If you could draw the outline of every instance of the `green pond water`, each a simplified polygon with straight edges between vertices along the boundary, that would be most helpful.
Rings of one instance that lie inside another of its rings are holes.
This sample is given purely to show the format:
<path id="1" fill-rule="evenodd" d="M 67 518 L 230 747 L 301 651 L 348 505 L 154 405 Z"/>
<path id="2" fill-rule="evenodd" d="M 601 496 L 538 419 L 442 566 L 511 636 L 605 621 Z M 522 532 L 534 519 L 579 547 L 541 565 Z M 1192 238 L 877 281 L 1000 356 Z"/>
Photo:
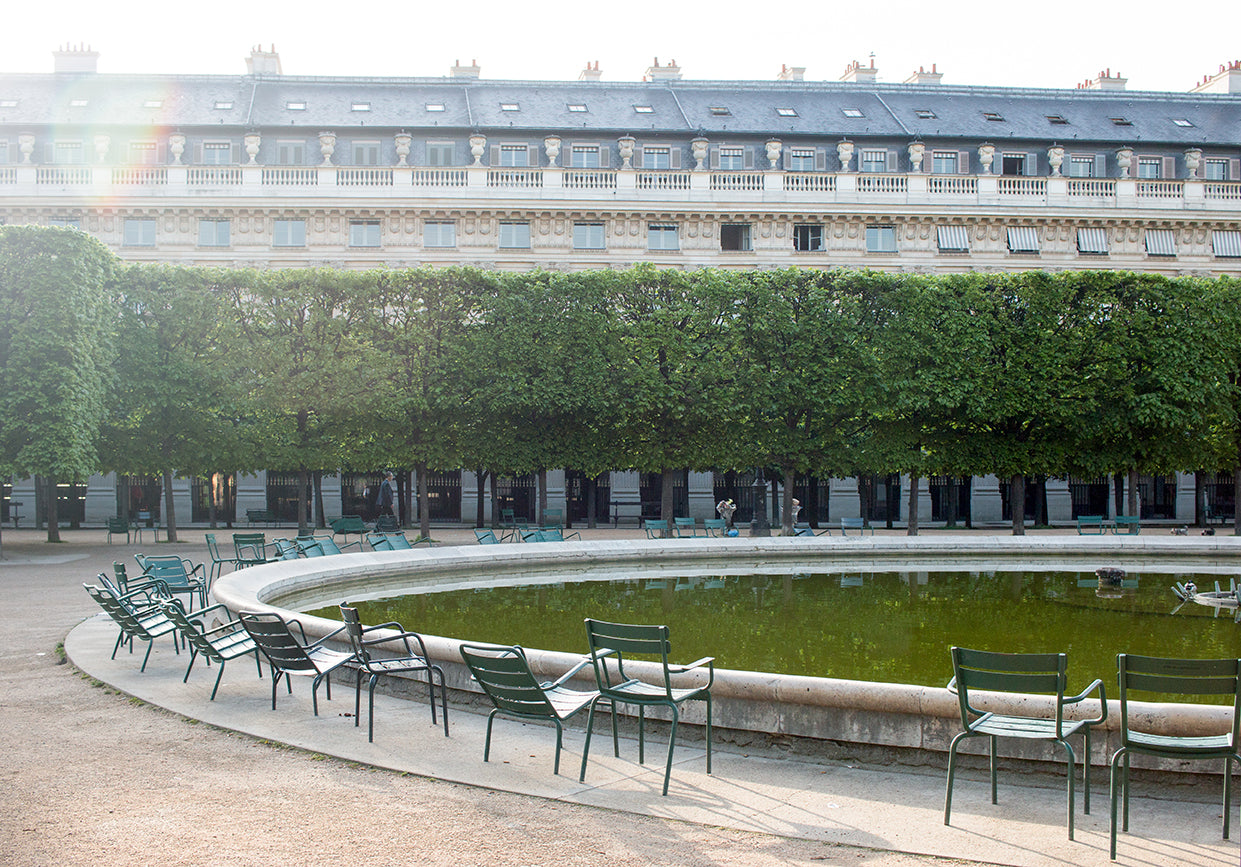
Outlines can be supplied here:
<path id="1" fill-rule="evenodd" d="M 676 662 L 714 655 L 717 667 L 942 687 L 951 676 L 950 645 L 1013 652 L 1064 651 L 1069 654 L 1070 687 L 1076 691 L 1096 676 L 1113 685 L 1118 652 L 1177 657 L 1241 657 L 1241 628 L 1228 610 L 1213 618 L 1214 609 L 1191 603 L 1172 614 L 1178 603 L 1169 588 L 1174 581 L 1194 580 L 1200 589 L 1211 589 L 1219 575 L 1129 574 L 1123 596 L 1103 598 L 1093 573 L 1016 571 L 1012 572 L 881 572 L 640 579 L 504 587 L 413 595 L 358 603 L 364 623 L 396 621 L 419 633 L 584 654 L 584 618 L 670 625 Z M 339 620 L 338 609 L 328 608 L 315 613 Z"/>

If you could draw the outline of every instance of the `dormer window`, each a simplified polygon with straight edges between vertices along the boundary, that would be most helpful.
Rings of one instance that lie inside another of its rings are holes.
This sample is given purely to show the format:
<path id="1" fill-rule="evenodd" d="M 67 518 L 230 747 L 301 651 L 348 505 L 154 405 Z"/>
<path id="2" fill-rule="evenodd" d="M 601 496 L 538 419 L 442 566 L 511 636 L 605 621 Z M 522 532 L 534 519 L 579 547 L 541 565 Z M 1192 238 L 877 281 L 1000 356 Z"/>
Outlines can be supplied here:
<path id="1" fill-rule="evenodd" d="M 1183 118 L 1176 118 L 1172 120 L 1175 126 L 1186 128 L 1190 128 L 1194 126 L 1192 122 L 1187 119 Z"/>
<path id="2" fill-rule="evenodd" d="M 854 108 L 846 108 L 842 109 L 842 113 L 845 117 L 854 118 L 861 118 L 865 116 L 861 109 Z"/>
<path id="3" fill-rule="evenodd" d="M 1048 115 L 1046 117 L 1050 124 L 1055 125 L 1068 125 L 1069 123 L 1067 119 L 1059 115 Z"/>
<path id="4" fill-rule="evenodd" d="M 72 107 L 76 108 L 81 107 L 86 107 L 88 104 L 88 100 L 84 99 L 72 99 L 69 104 L 71 108 Z"/>
<path id="5" fill-rule="evenodd" d="M 0 108 L 12 108 L 17 107 L 18 103 L 17 99 L 2 99 L 0 102 Z"/>
<path id="6" fill-rule="evenodd" d="M 915 112 L 915 116 L 920 119 L 935 119 L 937 116 L 934 111 L 927 109 L 917 109 Z"/>
<path id="7" fill-rule="evenodd" d="M 501 103 L 500 106 L 501 110 L 505 112 L 516 112 L 520 110 L 519 103 Z"/>
<path id="8" fill-rule="evenodd" d="M 371 104 L 368 102 L 363 102 L 355 101 L 351 103 L 351 111 L 358 112 L 369 112 L 371 109 Z"/>
<path id="9" fill-rule="evenodd" d="M 307 103 L 304 101 L 288 101 L 286 104 L 286 109 L 293 111 L 304 111 L 307 107 Z"/>
<path id="10" fill-rule="evenodd" d="M 634 112 L 639 113 L 646 114 L 653 113 L 654 111 L 653 107 L 649 105 L 634 105 Z"/>
<path id="11" fill-rule="evenodd" d="M 583 104 L 568 104 L 566 109 L 570 112 L 577 113 L 582 113 L 587 112 L 587 106 Z"/>
<path id="12" fill-rule="evenodd" d="M 215 101 L 214 106 L 214 110 L 230 110 L 234 107 L 234 103 L 231 101 Z"/>
<path id="13" fill-rule="evenodd" d="M 781 117 L 797 117 L 799 116 L 796 110 L 792 108 L 776 108 L 777 115 Z"/>
<path id="14" fill-rule="evenodd" d="M 1109 118 L 1114 125 L 1121 126 L 1132 126 L 1132 121 L 1124 117 L 1113 117 Z"/>
<path id="15" fill-rule="evenodd" d="M 441 112 L 445 111 L 445 105 L 442 103 L 427 103 L 425 106 L 426 111 L 431 112 Z"/>
<path id="16" fill-rule="evenodd" d="M 162 107 L 163 101 L 161 100 L 147 100 L 143 102 L 143 107 L 149 109 L 157 109 Z"/>
<path id="17" fill-rule="evenodd" d="M 709 106 L 709 112 L 714 116 L 731 116 L 732 114 L 731 110 L 727 107 L 723 106 Z"/>
<path id="18" fill-rule="evenodd" d="M 1005 119 L 1002 114 L 995 112 L 990 112 L 984 111 L 982 114 L 985 119 L 990 122 L 1004 122 Z"/>

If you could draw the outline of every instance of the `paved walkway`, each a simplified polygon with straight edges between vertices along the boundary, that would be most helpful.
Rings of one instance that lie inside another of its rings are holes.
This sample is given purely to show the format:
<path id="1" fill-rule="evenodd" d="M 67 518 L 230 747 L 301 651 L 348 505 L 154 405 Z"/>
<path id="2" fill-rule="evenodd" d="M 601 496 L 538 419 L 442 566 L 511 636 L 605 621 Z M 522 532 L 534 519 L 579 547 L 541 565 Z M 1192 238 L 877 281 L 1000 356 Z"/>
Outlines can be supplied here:
<path id="1" fill-rule="evenodd" d="M 427 705 L 377 696 L 376 743 L 368 744 L 364 728 L 354 727 L 352 690 L 339 683 L 332 702 L 320 700 L 321 716 L 312 716 L 308 684 L 298 682 L 291 697 L 281 685 L 278 711 L 270 710 L 270 681 L 258 681 L 248 658 L 230 664 L 216 702 L 207 701 L 216 672 L 198 664 L 187 685 L 180 682 L 188 657 L 174 654 L 170 640 L 158 641 L 146 673 L 138 673 L 142 653 L 109 658 L 116 632 L 109 622 L 93 615 L 91 602 L 79 585 L 116 558 L 128 557 L 139 548 L 74 538 L 64 547 L 38 544 L 35 536 L 7 531 L 0 576 L 6 599 L 2 663 L 19 650 L 10 638 L 86 619 L 69 632 L 64 648 L 74 665 L 124 694 L 191 719 L 324 756 L 477 787 L 727 829 L 856 847 L 855 863 L 876 863 L 870 850 L 1011 865 L 1108 865 L 1107 775 L 1097 768 L 1090 816 L 1082 815 L 1079 791 L 1076 842 L 1067 841 L 1062 779 L 1001 774 L 1000 805 L 990 805 L 984 773 L 959 775 L 951 828 L 942 825 L 943 771 L 790 760 L 773 755 L 747 755 L 733 747 L 717 750 L 713 776 L 706 775 L 700 743 L 679 744 L 668 797 L 660 797 L 662 740 L 656 740 L 645 767 L 636 763 L 636 743 L 622 740 L 620 759 L 612 756 L 603 725 L 597 730 L 585 784 L 576 781 L 583 736 L 580 726 L 566 733 L 561 776 L 553 776 L 554 730 L 497 720 L 490 764 L 481 762 L 485 716 L 452 707 L 450 739 L 431 724 Z M 1137 784 L 1142 793 L 1132 801 L 1133 833 L 1120 837 L 1119 864 L 1238 864 L 1238 844 L 1220 840 L 1217 777 L 1210 785 L 1172 793 L 1157 783 Z M 206 558 L 201 532 L 191 531 L 178 552 L 196 559 Z M 435 532 L 447 542 L 463 541 L 468 531 Z M 497 857 L 493 863 L 529 863 Z"/>

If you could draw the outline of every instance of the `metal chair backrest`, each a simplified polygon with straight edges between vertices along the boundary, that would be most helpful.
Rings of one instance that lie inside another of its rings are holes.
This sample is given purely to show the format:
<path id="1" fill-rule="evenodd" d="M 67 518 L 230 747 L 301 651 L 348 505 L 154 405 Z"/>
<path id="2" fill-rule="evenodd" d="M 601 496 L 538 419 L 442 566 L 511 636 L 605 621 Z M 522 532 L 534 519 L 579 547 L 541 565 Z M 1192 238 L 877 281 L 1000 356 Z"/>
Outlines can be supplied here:
<path id="1" fill-rule="evenodd" d="M 145 556 L 143 564 L 145 575 L 154 578 L 164 581 L 174 591 L 197 590 L 197 585 L 192 579 L 182 558 L 174 555 Z"/>
<path id="2" fill-rule="evenodd" d="M 272 542 L 279 560 L 295 560 L 299 558 L 300 554 L 300 550 L 297 544 L 291 540 L 279 539 Z"/>
<path id="3" fill-rule="evenodd" d="M 363 627 L 356 607 L 341 605 L 340 610 L 346 634 L 353 652 L 360 663 L 364 666 L 370 662 L 370 655 L 366 647 L 364 638 Z"/>
<path id="4" fill-rule="evenodd" d="M 278 614 L 262 612 L 240 612 L 238 616 L 245 630 L 251 637 L 260 651 L 276 669 L 283 671 L 300 672 L 317 672 L 318 668 L 308 654 L 305 645 L 297 640 L 282 617 Z"/>
<path id="5" fill-rule="evenodd" d="M 632 678 L 625 671 L 626 657 L 643 656 L 653 658 L 662 666 L 663 688 L 670 699 L 672 688 L 668 659 L 670 649 L 669 628 L 665 625 L 645 625 L 623 624 L 595 620 L 587 618 L 585 622 L 587 630 L 588 644 L 595 671 L 597 687 L 606 698 L 614 689 Z"/>
<path id="6" fill-rule="evenodd" d="M 499 544 L 499 540 L 491 529 L 483 529 L 475 528 L 474 533 L 479 544 Z"/>
<path id="7" fill-rule="evenodd" d="M 233 533 L 233 539 L 235 556 L 238 561 L 249 564 L 266 562 L 266 541 L 264 533 Z"/>
<path id="8" fill-rule="evenodd" d="M 337 544 L 330 536 L 300 536 L 295 539 L 298 548 L 304 556 L 310 558 L 334 555 L 343 553 Z"/>
<path id="9" fill-rule="evenodd" d="M 954 674 L 950 687 L 955 685 L 964 728 L 968 728 L 971 721 L 986 712 L 971 704 L 970 690 L 1011 693 L 1048 695 L 1056 697 L 1056 713 L 1057 737 L 1061 737 L 1064 693 L 1067 687 L 1067 655 L 1063 653 L 1003 653 L 952 647 L 951 652 Z"/>
<path id="10" fill-rule="evenodd" d="M 1233 709 L 1231 731 L 1231 743 L 1235 750 L 1241 739 L 1241 659 L 1182 659 L 1119 654 L 1117 660 L 1121 718 L 1122 746 L 1131 746 L 1128 710 L 1129 690 L 1174 697 L 1233 696 Z"/>
<path id="11" fill-rule="evenodd" d="M 477 682 L 499 711 L 521 717 L 556 719 L 555 710 L 530 668 L 522 647 L 461 644 L 459 649 L 462 657 Z"/>

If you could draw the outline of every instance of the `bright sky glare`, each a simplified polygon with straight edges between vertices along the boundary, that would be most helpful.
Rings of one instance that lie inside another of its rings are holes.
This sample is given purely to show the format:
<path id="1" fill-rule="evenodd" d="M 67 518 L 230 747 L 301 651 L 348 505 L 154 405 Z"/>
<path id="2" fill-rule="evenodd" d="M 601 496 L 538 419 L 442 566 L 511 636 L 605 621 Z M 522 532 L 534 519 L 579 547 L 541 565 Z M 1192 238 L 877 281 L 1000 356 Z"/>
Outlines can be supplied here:
<path id="1" fill-rule="evenodd" d="M 805 66 L 808 81 L 836 81 L 848 63 L 874 55 L 881 81 L 902 82 L 917 68 L 937 65 L 945 84 L 1069 88 L 1107 68 L 1128 78 L 1128 89 L 1185 92 L 1224 63 L 1241 57 L 1241 2 L 1212 0 L 1182 8 L 1122 3 L 944 5 L 896 0 L 872 4 L 755 4 L 724 0 L 707 3 L 648 3 L 524 4 L 498 0 L 380 2 L 355 5 L 312 0 L 295 3 L 254 0 L 226 6 L 138 5 L 126 11 L 94 0 L 61 0 L 47 7 L 27 2 L 9 4 L 0 36 L 0 73 L 51 72 L 53 49 L 84 43 L 100 53 L 100 73 L 241 74 L 252 45 L 276 46 L 286 75 L 389 76 L 445 76 L 454 61 L 478 61 L 484 79 L 574 80 L 587 62 L 599 61 L 604 81 L 638 81 L 656 56 L 663 65 L 675 58 L 687 79 L 774 80 L 782 65 Z"/>

